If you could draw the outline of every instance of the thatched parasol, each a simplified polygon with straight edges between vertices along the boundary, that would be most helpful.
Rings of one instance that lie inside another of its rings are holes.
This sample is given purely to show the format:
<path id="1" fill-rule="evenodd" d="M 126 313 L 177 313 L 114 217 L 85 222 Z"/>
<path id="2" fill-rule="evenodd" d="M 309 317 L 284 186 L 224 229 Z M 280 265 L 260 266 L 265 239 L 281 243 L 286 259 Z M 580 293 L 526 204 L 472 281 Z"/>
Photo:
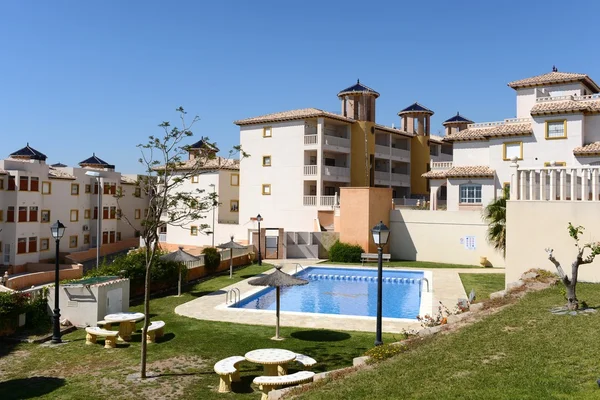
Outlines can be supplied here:
<path id="1" fill-rule="evenodd" d="M 199 258 L 189 253 L 185 252 L 181 246 L 180 246 L 178 250 L 174 252 L 169 253 L 160 257 L 161 260 L 175 262 L 186 265 L 190 262 L 198 261 Z M 180 264 L 179 271 L 178 292 L 178 296 L 181 296 L 181 266 Z"/>
<path id="2" fill-rule="evenodd" d="M 247 247 L 233 241 L 234 237 L 232 236 L 231 235 L 231 239 L 229 242 L 216 246 L 217 248 L 224 249 L 230 249 L 230 278 L 232 278 L 233 264 L 233 249 L 246 249 Z"/>
<path id="3" fill-rule="evenodd" d="M 276 266 L 276 271 L 271 274 L 258 278 L 252 280 L 248 282 L 250 285 L 259 286 L 268 286 L 276 288 L 276 334 L 273 340 L 284 340 L 279 336 L 280 316 L 280 287 L 290 286 L 305 285 L 310 282 L 307 280 L 295 277 L 281 271 L 282 266 Z"/>

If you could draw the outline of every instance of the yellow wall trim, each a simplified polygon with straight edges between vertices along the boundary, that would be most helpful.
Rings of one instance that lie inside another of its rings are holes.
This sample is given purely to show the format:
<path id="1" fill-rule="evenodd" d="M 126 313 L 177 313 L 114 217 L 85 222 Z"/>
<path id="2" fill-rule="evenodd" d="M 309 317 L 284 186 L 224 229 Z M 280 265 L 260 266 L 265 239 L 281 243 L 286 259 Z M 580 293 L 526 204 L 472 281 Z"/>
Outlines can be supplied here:
<path id="1" fill-rule="evenodd" d="M 506 161 L 510 161 L 511 159 L 507 157 L 506 152 L 507 154 L 507 145 L 516 145 L 516 144 L 520 145 L 520 155 L 517 160 L 523 160 L 523 142 L 521 141 L 513 141 L 511 142 L 504 142 L 503 145 L 503 160 Z"/>
<path id="2" fill-rule="evenodd" d="M 567 120 L 565 119 L 561 119 L 559 120 L 549 120 L 545 121 L 545 139 L 548 140 L 554 140 L 567 139 Z M 559 137 L 549 137 L 548 134 L 549 127 L 549 123 L 559 123 L 562 122 L 563 124 L 564 135 Z"/>

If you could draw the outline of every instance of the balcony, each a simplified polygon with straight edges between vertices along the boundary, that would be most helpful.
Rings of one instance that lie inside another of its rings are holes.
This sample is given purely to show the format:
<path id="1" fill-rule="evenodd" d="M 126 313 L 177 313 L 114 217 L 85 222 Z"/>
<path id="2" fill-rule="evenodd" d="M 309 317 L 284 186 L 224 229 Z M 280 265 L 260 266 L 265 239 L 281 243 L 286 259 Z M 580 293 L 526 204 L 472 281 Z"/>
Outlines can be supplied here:
<path id="1" fill-rule="evenodd" d="M 304 135 L 304 144 L 307 145 L 314 145 L 318 144 L 318 135 L 314 134 L 310 135 Z"/>
<path id="2" fill-rule="evenodd" d="M 322 176 L 323 180 L 333 181 L 350 182 L 350 168 L 333 166 L 323 166 L 322 171 Z"/>
<path id="3" fill-rule="evenodd" d="M 316 176 L 317 174 L 317 165 L 304 165 L 304 176 Z"/>
<path id="4" fill-rule="evenodd" d="M 375 183 L 379 185 L 404 186 L 410 186 L 410 176 L 406 174 L 402 174 L 386 172 L 382 171 L 375 171 Z"/>
<path id="5" fill-rule="evenodd" d="M 336 195 L 332 196 L 319 196 L 319 200 L 318 205 L 321 207 L 331 208 L 329 207 L 339 206 L 339 197 Z M 303 206 L 317 206 L 317 196 L 312 195 L 303 195 Z"/>
<path id="6" fill-rule="evenodd" d="M 433 171 L 443 171 L 451 169 L 453 165 L 452 161 L 444 161 L 442 162 L 431 162 L 430 165 L 430 170 Z"/>
<path id="7" fill-rule="evenodd" d="M 327 135 L 323 135 L 323 145 L 325 150 L 341 152 L 346 153 L 350 153 L 351 144 L 350 139 L 335 136 Z"/>
<path id="8" fill-rule="evenodd" d="M 375 155 L 377 158 L 388 159 L 392 159 L 405 162 L 410 162 L 410 152 L 407 150 L 386 146 L 375 144 Z"/>

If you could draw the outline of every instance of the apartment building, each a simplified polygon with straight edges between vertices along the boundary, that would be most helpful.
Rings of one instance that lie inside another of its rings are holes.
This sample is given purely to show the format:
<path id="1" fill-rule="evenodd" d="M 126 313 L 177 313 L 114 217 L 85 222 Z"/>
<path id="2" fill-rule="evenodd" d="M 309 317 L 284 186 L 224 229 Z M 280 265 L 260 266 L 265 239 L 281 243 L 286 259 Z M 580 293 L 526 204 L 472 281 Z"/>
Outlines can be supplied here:
<path id="1" fill-rule="evenodd" d="M 217 245 L 229 241 L 231 235 L 236 236 L 239 231 L 239 189 L 240 185 L 239 160 L 227 159 L 216 155 L 218 149 L 201 139 L 188 147 L 188 159 L 177 169 L 182 173 L 198 169 L 198 173 L 185 180 L 177 187 L 177 191 L 185 193 L 197 193 L 199 200 L 207 200 L 210 193 L 216 193 L 218 205 L 211 210 L 203 214 L 201 219 L 193 221 L 183 221 L 186 223 L 175 225 L 165 225 L 160 229 L 159 242 L 164 243 L 199 247 Z M 200 168 L 195 166 L 198 157 L 203 157 L 205 152 L 213 153 L 214 157 L 207 157 Z M 202 229 L 202 225 L 208 225 L 208 229 Z"/>
<path id="2" fill-rule="evenodd" d="M 467 120 L 456 121 L 446 126 L 446 136 L 442 141 L 453 144 L 453 162 L 431 162 L 431 171 L 422 175 L 430 180 L 431 190 L 430 202 L 432 210 L 441 207 L 440 192 L 447 192 L 447 210 L 479 210 L 495 198 L 502 195 L 503 187 L 511 186 L 510 191 L 521 199 L 551 199 L 574 200 L 596 196 L 597 201 L 600 186 L 597 168 L 585 168 L 600 164 L 600 88 L 587 74 L 560 72 L 554 67 L 552 72 L 511 82 L 507 85 L 516 91 L 516 117 L 496 122 L 473 123 Z M 515 167 L 519 165 L 519 187 L 516 187 Z"/>
<path id="3" fill-rule="evenodd" d="M 427 171 L 431 160 L 444 161 L 452 159 L 452 144 L 430 134 L 430 118 L 434 112 L 417 103 L 398 112 L 401 122 L 400 128 L 384 126 L 376 123 L 376 100 L 381 94 L 359 82 L 336 94 L 341 102 L 341 114 L 334 113 L 315 108 L 298 109 L 234 121 L 240 128 L 240 144 L 252 156 L 240 162 L 239 220 L 242 225 L 260 213 L 264 220 L 264 226 L 283 227 L 289 231 L 315 231 L 332 228 L 341 187 L 354 186 L 388 187 L 393 189 L 394 197 L 399 198 L 429 194 L 427 182 L 421 175 Z M 247 235 L 255 226 L 248 226 L 247 230 L 241 229 L 243 235 Z"/>
<path id="4" fill-rule="evenodd" d="M 111 165 L 94 155 L 82 161 L 77 168 L 58 163 L 51 165 L 46 164 L 47 156 L 28 145 L 12 153 L 8 158 L 0 161 L 0 262 L 5 265 L 19 265 L 55 258 L 55 244 L 50 231 L 50 226 L 59 219 L 66 227 L 65 235 L 60 242 L 60 253 L 69 253 L 82 251 L 96 246 L 99 241 L 97 237 L 98 222 L 100 224 L 100 244 L 115 243 L 135 235 L 141 227 L 141 217 L 147 208 L 148 200 L 136 185 L 137 175 L 124 175 L 115 171 L 115 166 Z M 124 214 L 128 216 L 129 223 L 119 217 Z M 122 193 L 123 197 L 117 202 L 116 193 Z"/>

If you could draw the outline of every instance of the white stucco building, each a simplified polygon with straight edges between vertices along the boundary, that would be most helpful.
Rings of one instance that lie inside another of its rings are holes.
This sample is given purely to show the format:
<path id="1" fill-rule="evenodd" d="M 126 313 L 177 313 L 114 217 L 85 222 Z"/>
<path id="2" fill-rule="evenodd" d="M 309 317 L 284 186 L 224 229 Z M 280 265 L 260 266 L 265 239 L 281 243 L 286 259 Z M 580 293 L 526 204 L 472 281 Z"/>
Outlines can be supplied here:
<path id="1" fill-rule="evenodd" d="M 432 210 L 440 207 L 439 193 L 445 189 L 447 196 L 447 210 L 480 209 L 503 192 L 502 188 L 515 183 L 514 168 L 527 169 L 524 173 L 521 188 L 512 187 L 510 191 L 521 190 L 533 200 L 549 196 L 570 199 L 566 188 L 584 185 L 591 192 L 596 186 L 597 174 L 586 176 L 587 172 L 582 172 L 577 180 L 554 171 L 562 167 L 573 168 L 598 164 L 600 160 L 600 88 L 591 78 L 584 74 L 558 72 L 554 67 L 552 72 L 530 78 L 514 81 L 507 85 L 516 91 L 516 117 L 497 122 L 470 123 L 457 130 L 447 129 L 444 141 L 453 143 L 453 162 L 431 162 L 431 171 L 423 175 L 430 180 L 431 190 L 430 202 Z"/>
<path id="2" fill-rule="evenodd" d="M 83 251 L 96 246 L 98 215 L 100 219 L 101 244 L 110 244 L 135 236 L 135 232 L 140 229 L 141 218 L 135 218 L 138 214 L 143 215 L 148 199 L 136 189 L 137 175 L 124 175 L 114 170 L 115 166 L 107 163 L 94 155 L 80 163 L 78 167 L 69 167 L 62 164 L 46 165 L 47 156 L 28 145 L 13 153 L 6 159 L 0 161 L 0 265 L 20 265 L 55 258 L 55 244 L 49 227 L 59 219 L 66 227 L 65 235 L 60 242 L 60 253 L 69 253 Z M 120 219 L 121 212 L 130 217 L 131 225 Z M 116 193 L 124 193 L 117 204 Z M 85 175 L 91 171 L 95 176 Z M 100 196 L 100 211 L 97 203 Z"/>

